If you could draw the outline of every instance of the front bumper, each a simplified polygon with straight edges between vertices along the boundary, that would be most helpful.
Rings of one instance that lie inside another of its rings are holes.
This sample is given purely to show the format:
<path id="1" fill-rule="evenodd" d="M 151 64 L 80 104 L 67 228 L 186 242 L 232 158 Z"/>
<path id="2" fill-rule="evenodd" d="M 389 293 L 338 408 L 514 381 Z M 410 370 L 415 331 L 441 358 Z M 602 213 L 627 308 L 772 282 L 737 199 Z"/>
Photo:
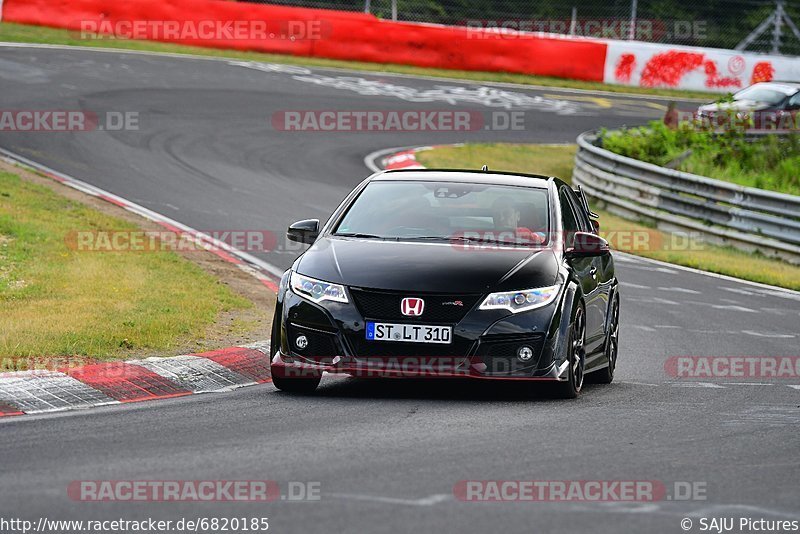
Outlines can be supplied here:
<path id="1" fill-rule="evenodd" d="M 280 300 L 276 319 L 280 319 L 280 343 L 275 344 L 276 352 L 271 363 L 274 376 L 301 376 L 305 373 L 317 376 L 324 372 L 364 377 L 398 377 L 463 378 L 550 381 L 562 381 L 567 379 L 566 365 L 557 359 L 563 342 L 562 307 L 563 296 L 546 306 L 515 315 L 501 310 L 478 310 L 478 298 L 454 320 L 445 322 L 443 317 L 425 319 L 432 324 L 450 324 L 453 328 L 453 342 L 447 345 L 366 341 L 366 322 L 370 320 L 391 320 L 375 315 L 383 310 L 365 310 L 363 304 L 330 302 L 320 305 L 309 301 L 287 289 Z M 517 351 L 523 346 L 531 348 L 532 357 L 524 363 L 517 358 Z M 301 347 L 297 341 L 301 336 L 304 340 Z"/>
<path id="2" fill-rule="evenodd" d="M 282 378 L 310 378 L 320 376 L 324 373 L 343 374 L 363 378 L 446 378 L 467 379 L 559 382 L 567 380 L 567 361 L 558 366 L 554 361 L 548 368 L 536 370 L 528 375 L 509 374 L 505 375 L 487 374 L 485 364 L 472 358 L 464 359 L 461 363 L 449 366 L 435 363 L 421 364 L 417 361 L 392 360 L 347 362 L 343 358 L 335 357 L 331 363 L 313 363 L 305 361 L 299 361 L 291 356 L 285 356 L 279 349 L 270 362 L 272 375 Z"/>

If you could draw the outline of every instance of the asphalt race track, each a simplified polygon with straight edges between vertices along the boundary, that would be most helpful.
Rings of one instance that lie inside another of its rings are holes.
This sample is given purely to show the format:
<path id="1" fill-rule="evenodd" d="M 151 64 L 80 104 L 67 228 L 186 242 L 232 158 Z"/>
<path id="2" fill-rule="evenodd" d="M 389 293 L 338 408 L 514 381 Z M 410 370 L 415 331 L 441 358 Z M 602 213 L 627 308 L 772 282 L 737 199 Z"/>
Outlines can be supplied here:
<path id="1" fill-rule="evenodd" d="M 0 423 L 0 517 L 63 519 L 266 517 L 273 532 L 682 532 L 681 518 L 711 517 L 800 520 L 798 480 L 800 473 L 800 379 L 677 381 L 664 370 L 670 356 L 799 356 L 800 295 L 700 274 L 619 255 L 618 275 L 622 283 L 622 337 L 617 375 L 612 386 L 587 386 L 578 401 L 555 401 L 496 384 L 426 381 L 363 381 L 327 376 L 315 396 L 289 396 L 268 384 L 225 393 L 51 415 L 8 418 Z M 0 132 L 0 147 L 115 193 L 198 229 L 267 229 L 281 235 L 288 224 L 300 218 L 325 218 L 352 186 L 369 174 L 363 157 L 382 148 L 475 141 L 572 142 L 582 130 L 641 123 L 662 116 L 666 100 L 560 90 L 501 87 L 489 92 L 469 83 L 328 70 L 233 65 L 228 62 L 94 51 L 0 47 L 0 99 L 4 109 L 74 109 L 139 112 L 138 131 L 46 132 Z M 67 497 L 67 485 L 75 480 L 184 480 L 276 480 L 284 491 L 290 481 L 320 482 L 321 500 L 307 502 L 242 503 L 76 502 Z M 275 129 L 270 118 L 284 110 L 454 110 L 482 113 L 524 111 L 524 129 L 459 132 L 292 132 Z M 691 482 L 705 488 L 705 500 L 666 499 L 656 502 L 459 502 L 452 489 L 461 480 L 535 480 L 653 480 L 663 482 L 673 498 L 673 482 Z M 260 258 L 286 269 L 298 251 L 280 248 Z"/>

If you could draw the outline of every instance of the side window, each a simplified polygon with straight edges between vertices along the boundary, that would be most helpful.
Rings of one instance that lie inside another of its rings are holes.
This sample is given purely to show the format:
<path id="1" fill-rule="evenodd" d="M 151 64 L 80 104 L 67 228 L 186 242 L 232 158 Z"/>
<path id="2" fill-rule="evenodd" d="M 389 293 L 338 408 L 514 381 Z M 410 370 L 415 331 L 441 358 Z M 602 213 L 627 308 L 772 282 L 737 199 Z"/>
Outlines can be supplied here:
<path id="1" fill-rule="evenodd" d="M 567 188 L 562 187 L 559 191 L 559 198 L 564 236 L 563 237 L 564 246 L 568 248 L 573 245 L 574 237 L 574 233 L 579 230 L 579 225 L 569 198 L 569 193 Z"/>
<path id="2" fill-rule="evenodd" d="M 800 109 L 800 92 L 799 92 L 792 97 L 791 98 L 787 104 L 786 108 L 792 110 Z"/>

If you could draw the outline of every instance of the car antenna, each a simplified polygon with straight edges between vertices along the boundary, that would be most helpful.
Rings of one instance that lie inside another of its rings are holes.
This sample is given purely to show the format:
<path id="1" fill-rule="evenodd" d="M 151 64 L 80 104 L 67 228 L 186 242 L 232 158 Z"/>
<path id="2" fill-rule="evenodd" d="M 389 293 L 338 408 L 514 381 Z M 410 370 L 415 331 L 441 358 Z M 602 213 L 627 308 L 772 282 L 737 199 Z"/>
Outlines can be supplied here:
<path id="1" fill-rule="evenodd" d="M 481 171 L 486 172 L 488 172 L 488 166 L 484 164 L 481 169 Z"/>

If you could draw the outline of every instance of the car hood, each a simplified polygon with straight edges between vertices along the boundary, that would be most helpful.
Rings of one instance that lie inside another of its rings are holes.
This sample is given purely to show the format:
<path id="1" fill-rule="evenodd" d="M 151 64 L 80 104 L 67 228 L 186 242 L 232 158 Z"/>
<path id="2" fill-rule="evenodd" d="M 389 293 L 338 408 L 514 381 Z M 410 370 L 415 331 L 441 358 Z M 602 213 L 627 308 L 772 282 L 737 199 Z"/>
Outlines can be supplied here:
<path id="1" fill-rule="evenodd" d="M 771 106 L 766 103 L 749 100 L 736 100 L 736 101 L 716 103 L 711 103 L 700 106 L 699 110 L 705 112 L 728 111 L 760 111 L 768 108 Z"/>
<path id="2" fill-rule="evenodd" d="M 295 264 L 294 269 L 301 274 L 327 281 L 350 286 L 376 289 L 444 293 L 484 293 L 488 290 L 501 291 L 554 285 L 559 267 L 555 253 L 549 248 L 540 249 L 488 246 L 480 247 L 443 243 L 421 243 L 326 237 L 317 240 Z"/>

